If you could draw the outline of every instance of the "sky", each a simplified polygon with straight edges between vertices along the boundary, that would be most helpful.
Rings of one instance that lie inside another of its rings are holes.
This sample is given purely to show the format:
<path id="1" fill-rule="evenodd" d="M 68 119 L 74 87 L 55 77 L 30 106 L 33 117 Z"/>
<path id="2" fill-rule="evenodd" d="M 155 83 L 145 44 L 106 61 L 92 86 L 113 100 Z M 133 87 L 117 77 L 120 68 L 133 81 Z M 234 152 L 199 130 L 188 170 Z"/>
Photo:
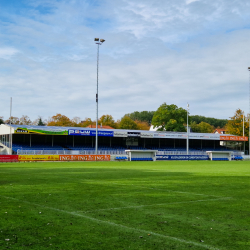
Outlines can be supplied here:
<path id="1" fill-rule="evenodd" d="M 67 116 L 71 119 L 75 117 L 96 119 L 97 57 L 97 45 L 94 41 L 95 36 L 106 40 L 99 48 L 99 117 L 108 114 L 113 116 L 115 120 L 135 111 L 155 111 L 164 102 L 186 108 L 189 102 L 190 114 L 225 119 L 232 117 L 237 109 L 242 109 L 245 113 L 249 113 L 250 88 L 248 67 L 250 67 L 250 2 L 244 0 L 98 0 L 2 0 L 0 4 L 0 116 L 7 120 L 10 114 L 10 100 L 12 96 L 12 116 L 19 117 L 26 114 L 32 121 L 40 117 L 47 119 L 59 113 Z"/>

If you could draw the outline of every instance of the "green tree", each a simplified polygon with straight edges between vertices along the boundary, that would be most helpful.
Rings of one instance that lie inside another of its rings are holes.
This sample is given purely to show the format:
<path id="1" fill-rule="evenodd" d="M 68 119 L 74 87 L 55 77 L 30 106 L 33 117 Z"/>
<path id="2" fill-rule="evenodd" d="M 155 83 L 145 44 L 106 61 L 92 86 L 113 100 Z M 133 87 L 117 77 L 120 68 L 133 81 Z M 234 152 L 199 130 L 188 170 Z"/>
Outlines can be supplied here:
<path id="1" fill-rule="evenodd" d="M 152 119 L 155 112 L 156 111 L 144 111 L 140 112 L 136 111 L 135 112 L 124 115 L 130 117 L 132 120 L 137 121 L 135 120 L 142 122 L 146 122 L 150 125 L 151 125 Z"/>
<path id="2" fill-rule="evenodd" d="M 38 124 L 36 125 L 41 126 L 45 126 L 46 125 L 43 121 L 41 117 L 39 117 Z"/>
<path id="3" fill-rule="evenodd" d="M 4 122 L 3 117 L 0 117 L 0 125 L 3 124 L 4 124 Z"/>
<path id="4" fill-rule="evenodd" d="M 194 116 L 190 116 L 190 120 L 193 122 L 196 122 L 196 124 L 200 124 L 201 122 L 205 122 L 215 127 L 216 128 L 221 128 L 225 127 L 226 123 L 227 125 L 228 120 L 226 119 L 219 119 L 208 117 L 196 115 L 192 115 Z"/>
<path id="5" fill-rule="evenodd" d="M 211 125 L 205 122 L 202 122 L 198 124 L 197 125 L 195 121 L 194 121 L 192 122 L 191 122 L 190 126 L 193 132 L 202 133 L 212 133 L 214 131 L 214 127 Z"/>
<path id="6" fill-rule="evenodd" d="M 157 110 L 154 114 L 152 121 L 152 125 L 155 127 L 153 128 L 158 127 L 159 132 L 160 131 L 175 131 L 182 132 L 186 131 L 184 124 L 187 123 L 187 112 L 184 108 L 179 108 L 175 105 L 174 104 L 168 105 L 164 102 Z"/>
<path id="7" fill-rule="evenodd" d="M 101 116 L 99 120 L 98 119 L 98 124 L 101 125 L 105 126 L 109 126 L 113 128 L 117 128 L 117 124 L 113 118 L 112 116 L 107 114 L 108 115 L 105 115 Z"/>
<path id="8" fill-rule="evenodd" d="M 137 130 L 138 128 L 138 127 L 135 121 L 133 121 L 130 117 L 126 116 L 124 116 L 119 123 L 119 128 L 122 129 L 128 129 Z"/>

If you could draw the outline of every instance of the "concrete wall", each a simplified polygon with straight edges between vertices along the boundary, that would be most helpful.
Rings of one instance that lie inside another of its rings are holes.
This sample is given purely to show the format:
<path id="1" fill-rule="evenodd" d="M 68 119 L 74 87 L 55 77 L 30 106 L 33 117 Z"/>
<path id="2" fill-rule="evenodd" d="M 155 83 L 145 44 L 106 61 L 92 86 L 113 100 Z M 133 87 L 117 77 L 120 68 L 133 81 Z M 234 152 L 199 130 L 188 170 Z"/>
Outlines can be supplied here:
<path id="1" fill-rule="evenodd" d="M 14 128 L 11 128 L 10 130 L 10 126 L 5 124 L 1 124 L 0 127 L 0 135 L 10 134 L 10 131 L 13 135 L 14 131 Z"/>

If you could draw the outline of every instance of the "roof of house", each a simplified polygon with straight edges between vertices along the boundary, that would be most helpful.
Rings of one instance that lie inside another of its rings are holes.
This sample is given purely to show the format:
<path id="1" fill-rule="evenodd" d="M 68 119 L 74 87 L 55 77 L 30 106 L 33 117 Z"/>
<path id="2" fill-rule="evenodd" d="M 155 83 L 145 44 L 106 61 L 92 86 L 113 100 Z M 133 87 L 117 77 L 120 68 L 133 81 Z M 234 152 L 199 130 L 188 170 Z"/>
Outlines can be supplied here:
<path id="1" fill-rule="evenodd" d="M 217 128 L 218 129 L 215 129 L 213 133 L 225 134 L 225 129 L 221 129 Z"/>

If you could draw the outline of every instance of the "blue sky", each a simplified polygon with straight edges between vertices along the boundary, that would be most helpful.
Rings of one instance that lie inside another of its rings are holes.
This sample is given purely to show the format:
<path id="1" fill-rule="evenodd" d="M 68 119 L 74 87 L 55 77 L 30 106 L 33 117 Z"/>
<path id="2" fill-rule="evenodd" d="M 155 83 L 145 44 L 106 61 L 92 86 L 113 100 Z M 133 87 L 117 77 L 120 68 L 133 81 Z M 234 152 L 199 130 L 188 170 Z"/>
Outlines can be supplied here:
<path id="1" fill-rule="evenodd" d="M 249 74 L 247 69 L 250 64 L 250 3 L 244 0 L 219 0 L 215 1 L 207 0 L 117 0 L 88 1 L 80 0 L 65 1 L 61 0 L 11 0 L 0 2 L 0 115 L 7 119 L 9 115 L 9 99 L 13 97 L 13 116 L 27 115 L 34 121 L 39 115 L 46 119 L 58 113 L 64 114 L 70 118 L 77 116 L 84 120 L 87 116 L 95 120 L 96 64 L 97 45 L 93 42 L 95 37 L 104 38 L 105 42 L 100 48 L 99 89 L 99 115 L 110 114 L 116 119 L 120 119 L 123 115 L 134 111 L 155 110 L 164 102 L 185 108 L 188 101 L 191 115 L 201 115 L 218 118 L 230 118 L 239 107 L 249 114 Z"/>

